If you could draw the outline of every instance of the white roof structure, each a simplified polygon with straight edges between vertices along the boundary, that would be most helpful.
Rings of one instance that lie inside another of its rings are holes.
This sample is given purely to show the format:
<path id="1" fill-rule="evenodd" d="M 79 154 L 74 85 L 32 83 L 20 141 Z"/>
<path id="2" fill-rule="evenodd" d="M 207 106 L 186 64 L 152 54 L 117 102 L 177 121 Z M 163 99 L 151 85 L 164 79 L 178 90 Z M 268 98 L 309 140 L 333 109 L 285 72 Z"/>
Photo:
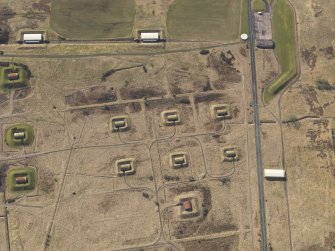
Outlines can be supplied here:
<path id="1" fill-rule="evenodd" d="M 240 35 L 242 36 L 240 36 L 243 41 L 247 40 L 248 39 L 248 35 L 244 33 L 242 34 Z"/>
<path id="2" fill-rule="evenodd" d="M 282 179 L 286 177 L 286 173 L 285 170 L 279 169 L 264 169 L 264 177 L 267 178 L 280 178 Z"/>
<path id="3" fill-rule="evenodd" d="M 159 41 L 160 40 L 160 36 L 159 32 L 141 32 L 140 34 L 140 38 L 142 41 L 155 42 Z"/>
<path id="4" fill-rule="evenodd" d="M 25 33 L 27 34 L 23 34 L 23 41 L 27 43 L 39 43 L 43 40 L 42 33 Z"/>

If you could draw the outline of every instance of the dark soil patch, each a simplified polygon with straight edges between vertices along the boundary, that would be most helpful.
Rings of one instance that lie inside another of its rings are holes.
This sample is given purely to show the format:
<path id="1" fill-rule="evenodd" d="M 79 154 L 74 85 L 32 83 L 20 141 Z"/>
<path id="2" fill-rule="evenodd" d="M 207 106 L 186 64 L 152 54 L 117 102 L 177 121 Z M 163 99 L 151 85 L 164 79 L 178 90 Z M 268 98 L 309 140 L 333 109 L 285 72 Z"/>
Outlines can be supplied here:
<path id="1" fill-rule="evenodd" d="M 39 178 L 40 190 L 46 193 L 50 193 L 54 191 L 55 187 L 56 179 L 53 172 L 50 171 L 43 168 L 42 167 L 39 171 Z"/>
<path id="2" fill-rule="evenodd" d="M 112 89 L 108 89 L 104 86 L 96 86 L 83 90 L 78 90 L 74 92 L 71 94 L 65 96 L 65 103 L 71 106 L 77 106 L 95 104 L 103 103 L 112 102 L 117 100 L 117 96 L 115 91 L 111 88 Z"/>
<path id="3" fill-rule="evenodd" d="M 121 115 L 125 114 L 125 106 L 124 104 L 120 104 L 120 105 L 115 104 L 113 105 L 105 105 L 101 107 L 81 108 L 83 109 L 71 110 L 70 112 L 72 115 L 72 121 L 75 122 L 82 116 L 88 116 L 93 114 L 104 113 L 113 113 L 113 115 L 118 116 L 116 115 Z"/>
<path id="4" fill-rule="evenodd" d="M 218 101 L 224 99 L 224 94 L 213 93 L 209 94 L 197 95 L 195 98 L 195 104 L 207 102 Z"/>
<path id="5" fill-rule="evenodd" d="M 32 8 L 33 10 L 37 10 L 41 12 L 44 12 L 49 14 L 51 9 L 50 7 L 51 3 L 51 0 L 40 0 L 39 2 L 35 3 L 32 4 Z"/>
<path id="6" fill-rule="evenodd" d="M 248 53 L 249 52 L 245 49 L 247 48 L 241 47 L 239 51 L 240 53 L 243 57 L 247 57 Z"/>
<path id="7" fill-rule="evenodd" d="M 108 212 L 112 207 L 112 196 L 108 195 L 106 195 L 104 199 L 100 202 L 98 203 L 99 211 L 100 213 L 104 213 L 104 214 Z"/>
<path id="8" fill-rule="evenodd" d="M 191 102 L 189 98 L 190 97 L 180 97 L 182 98 L 178 98 L 178 102 L 181 104 L 191 104 Z"/>
<path id="9" fill-rule="evenodd" d="M 4 103 L 4 102 L 8 101 L 9 98 L 7 97 L 9 96 L 4 93 L 0 93 L 0 104 Z"/>
<path id="10" fill-rule="evenodd" d="M 15 16 L 16 12 L 14 10 L 7 6 L 6 6 L 0 9 L 0 21 L 6 20 L 11 18 Z"/>
<path id="11" fill-rule="evenodd" d="M 176 106 L 181 104 L 185 106 L 186 107 L 190 107 L 190 103 L 188 98 L 184 97 L 178 97 L 174 98 L 171 98 L 155 100 L 148 100 L 146 103 L 148 110 L 159 108 L 157 109 L 172 109 L 176 108 Z"/>
<path id="12" fill-rule="evenodd" d="M 241 81 L 241 76 L 239 72 L 234 66 L 235 58 L 231 51 L 229 49 L 227 52 L 223 52 L 223 50 L 220 54 L 214 53 L 216 54 L 211 54 L 207 57 L 208 61 L 208 66 L 216 71 L 219 77 L 219 80 L 214 83 L 214 87 L 217 89 L 222 89 L 224 88 L 223 84 L 226 83 L 237 83 Z"/>
<path id="13" fill-rule="evenodd" d="M 5 179 L 6 181 L 7 170 L 9 169 L 9 165 L 1 165 L 0 168 L 0 192 L 5 192 L 6 188 Z"/>
<path id="14" fill-rule="evenodd" d="M 207 79 L 207 81 L 205 83 L 201 81 L 197 81 L 193 83 L 194 89 L 197 90 L 203 90 L 201 91 L 206 92 L 212 90 L 212 89 L 209 79 Z"/>
<path id="15" fill-rule="evenodd" d="M 322 116 L 324 113 L 323 109 L 320 105 L 318 99 L 316 90 L 313 87 L 309 86 L 305 88 L 303 88 L 301 89 L 300 94 L 302 94 L 303 95 L 305 100 L 309 106 L 310 108 L 310 112 L 312 112 L 319 116 Z"/>
<path id="16" fill-rule="evenodd" d="M 25 98 L 32 93 L 32 88 L 24 88 L 26 89 L 15 90 L 14 97 L 15 101 L 16 100 Z"/>
<path id="17" fill-rule="evenodd" d="M 206 92 L 212 90 L 212 87 L 208 78 L 208 77 L 203 76 L 203 80 L 199 80 L 189 83 L 188 89 L 187 86 L 186 88 L 187 82 L 191 77 L 190 73 L 188 72 L 176 71 L 170 83 L 170 87 L 171 93 L 175 95 L 187 93 L 202 92 Z M 193 88 L 190 86 L 192 84 Z"/>
<path id="18" fill-rule="evenodd" d="M 23 17 L 24 17 L 31 20 L 45 21 L 47 19 L 48 15 L 43 13 L 37 13 L 33 10 L 30 10 L 24 14 L 23 13 Z M 30 26 L 32 28 L 36 28 L 38 27 L 33 27 L 37 25 L 36 23 L 30 23 L 29 27 Z"/>
<path id="19" fill-rule="evenodd" d="M 238 107 L 236 105 L 232 110 L 233 117 L 235 117 L 235 119 L 238 115 L 240 111 Z"/>
<path id="20" fill-rule="evenodd" d="M 306 134 L 306 137 L 310 139 L 310 144 L 314 150 L 318 152 L 317 157 L 324 159 L 328 158 L 327 157 L 327 153 L 333 149 L 333 146 L 331 140 L 324 140 L 320 138 L 322 131 L 328 131 L 329 121 L 327 120 L 317 120 L 313 122 L 313 126 L 314 125 L 318 127 L 315 129 L 309 129 Z"/>
<path id="21" fill-rule="evenodd" d="M 328 46 L 330 47 L 321 48 L 320 51 L 323 52 L 325 57 L 329 60 L 335 57 L 335 51 L 333 46 Z"/>
<path id="22" fill-rule="evenodd" d="M 317 47 L 313 46 L 309 49 L 305 48 L 306 49 L 302 50 L 301 54 L 304 61 L 311 69 L 315 69 L 314 68 L 316 64 L 317 60 L 316 48 Z"/>
<path id="23" fill-rule="evenodd" d="M 270 71 L 267 76 L 266 76 L 264 80 L 262 80 L 262 83 L 265 84 L 265 85 L 270 83 L 276 78 L 277 74 L 276 72 L 272 71 Z"/>
<path id="24" fill-rule="evenodd" d="M 102 74 L 101 79 L 102 81 L 106 81 L 108 77 L 109 77 L 116 73 L 121 71 L 128 70 L 140 67 L 142 67 L 145 73 L 147 72 L 147 71 L 144 65 L 140 64 L 142 65 L 129 66 L 131 67 L 125 67 L 113 69 L 108 70 Z"/>
<path id="25" fill-rule="evenodd" d="M 321 6 L 322 5 L 317 4 L 313 3 L 315 4 L 312 4 L 312 8 L 314 12 L 314 17 L 319 17 L 321 14 L 322 16 L 322 14 L 324 10 Z"/>
<path id="26" fill-rule="evenodd" d="M 121 98 L 125 100 L 130 99 L 140 99 L 145 98 L 158 97 L 166 95 L 166 91 L 157 86 L 153 87 L 143 88 L 131 88 L 133 89 L 126 88 L 122 88 L 120 91 Z"/>
<path id="27" fill-rule="evenodd" d="M 140 103 L 130 103 L 129 106 L 130 112 L 133 113 L 137 113 L 141 111 L 142 109 L 142 108 Z"/>
<path id="28" fill-rule="evenodd" d="M 7 21 L 1 21 L 1 16 L 0 18 L 0 44 L 3 43 L 7 43 L 9 39 L 9 28 L 7 24 Z"/>
<path id="29" fill-rule="evenodd" d="M 301 249 L 301 251 L 329 251 L 334 249 L 335 247 L 335 232 L 329 232 L 329 235 L 324 238 L 324 245 L 320 244 L 315 244 L 305 248 Z"/>

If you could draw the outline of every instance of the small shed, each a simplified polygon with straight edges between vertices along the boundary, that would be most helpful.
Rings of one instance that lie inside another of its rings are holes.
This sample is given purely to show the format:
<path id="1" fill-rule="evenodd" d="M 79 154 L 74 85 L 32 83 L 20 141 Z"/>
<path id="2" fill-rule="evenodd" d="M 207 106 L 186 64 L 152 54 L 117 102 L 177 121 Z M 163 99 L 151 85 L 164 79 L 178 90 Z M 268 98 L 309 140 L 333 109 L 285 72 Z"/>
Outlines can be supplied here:
<path id="1" fill-rule="evenodd" d="M 140 40 L 143 42 L 159 42 L 160 40 L 160 32 L 156 31 L 157 32 L 141 32 L 140 35 Z"/>
<path id="2" fill-rule="evenodd" d="M 43 41 L 43 37 L 42 33 L 24 33 L 23 36 L 23 42 L 26 43 L 34 44 L 38 43 L 42 43 Z"/>
<path id="3" fill-rule="evenodd" d="M 192 204 L 190 200 L 186 200 L 181 204 L 183 204 L 183 208 L 184 210 L 189 212 L 193 211 L 193 209 Z"/>
<path id="4" fill-rule="evenodd" d="M 25 138 L 25 132 L 23 131 L 17 131 L 19 132 L 14 132 L 13 135 L 14 139 L 20 139 L 20 140 Z"/>
<path id="5" fill-rule="evenodd" d="M 264 177 L 268 179 L 285 179 L 286 177 L 286 171 L 282 169 L 264 169 Z"/>
<path id="6" fill-rule="evenodd" d="M 8 80 L 14 81 L 12 80 L 18 80 L 19 78 L 19 73 L 15 72 L 11 72 L 7 74 L 7 76 Z"/>
<path id="7" fill-rule="evenodd" d="M 16 177 L 15 178 L 15 183 L 18 184 L 24 184 L 28 182 L 27 176 L 18 176 Z"/>

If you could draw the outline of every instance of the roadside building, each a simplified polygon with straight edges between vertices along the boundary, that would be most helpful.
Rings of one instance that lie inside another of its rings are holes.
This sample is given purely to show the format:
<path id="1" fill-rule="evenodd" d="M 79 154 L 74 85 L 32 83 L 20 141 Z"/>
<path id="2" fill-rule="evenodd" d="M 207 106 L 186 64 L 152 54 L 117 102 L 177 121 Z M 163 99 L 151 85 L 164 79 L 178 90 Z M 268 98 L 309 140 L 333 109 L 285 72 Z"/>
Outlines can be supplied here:
<path id="1" fill-rule="evenodd" d="M 273 49 L 275 45 L 273 41 L 272 32 L 272 28 L 271 13 L 269 12 L 256 12 L 258 13 L 254 13 L 254 24 L 256 40 L 256 44 L 257 48 L 264 49 Z"/>
<path id="2" fill-rule="evenodd" d="M 284 179 L 286 178 L 286 174 L 285 170 L 279 169 L 264 169 L 264 177 L 268 179 Z"/>
<path id="3" fill-rule="evenodd" d="M 42 43 L 43 41 L 43 37 L 42 33 L 24 33 L 23 36 L 23 42 L 27 44 L 35 44 Z"/>
<path id="4" fill-rule="evenodd" d="M 157 32 L 147 32 L 144 31 L 140 32 L 140 38 L 141 42 L 159 42 L 160 40 L 160 32 L 156 31 Z"/>
<path id="5" fill-rule="evenodd" d="M 263 49 L 273 49 L 275 45 L 273 40 L 256 40 L 256 47 Z"/>

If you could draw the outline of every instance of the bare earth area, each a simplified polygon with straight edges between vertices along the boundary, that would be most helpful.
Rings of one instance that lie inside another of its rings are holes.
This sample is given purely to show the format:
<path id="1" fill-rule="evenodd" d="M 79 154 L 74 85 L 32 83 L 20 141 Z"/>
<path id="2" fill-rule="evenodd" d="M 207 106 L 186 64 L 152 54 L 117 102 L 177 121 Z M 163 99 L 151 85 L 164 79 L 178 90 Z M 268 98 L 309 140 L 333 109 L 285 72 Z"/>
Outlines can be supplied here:
<path id="1" fill-rule="evenodd" d="M 0 250 L 73 251 L 93 250 L 168 251 L 219 251 L 260 250 L 262 245 L 254 116 L 250 64 L 249 42 L 238 41 L 247 1 L 193 1 L 162 0 L 110 1 L 100 0 L 88 15 L 90 1 L 36 0 L 11 1 L 5 0 L 0 2 L 0 27 L 9 30 L 8 43 L 0 44 L 0 67 L 13 62 L 26 66 L 30 73 L 28 87 L 19 89 L 4 89 L 0 94 Z M 334 154 L 335 70 L 334 18 L 335 4 L 330 0 L 291 0 L 296 14 L 300 72 L 298 79 L 267 104 L 261 99 L 263 90 L 281 71 L 273 50 L 255 49 L 260 119 L 261 158 L 263 169 L 282 169 L 286 171 L 286 180 L 264 180 L 264 187 L 268 251 L 332 251 L 335 247 L 335 158 Z M 11 131 L 20 146 L 14 147 L 8 144 L 8 128 L 15 128 L 19 123 L 33 127 L 33 141 L 25 146 L 17 128 Z M 142 43 L 133 41 L 140 29 L 159 30 L 164 42 Z M 20 44 L 22 31 L 45 31 L 47 44 Z M 15 169 L 31 170 L 34 175 L 21 174 L 7 175 Z M 328 90 L 320 88 L 319 79 L 329 83 Z M 193 22 L 194 14 L 202 17 Z M 189 29 L 196 25 L 199 29 Z"/>

